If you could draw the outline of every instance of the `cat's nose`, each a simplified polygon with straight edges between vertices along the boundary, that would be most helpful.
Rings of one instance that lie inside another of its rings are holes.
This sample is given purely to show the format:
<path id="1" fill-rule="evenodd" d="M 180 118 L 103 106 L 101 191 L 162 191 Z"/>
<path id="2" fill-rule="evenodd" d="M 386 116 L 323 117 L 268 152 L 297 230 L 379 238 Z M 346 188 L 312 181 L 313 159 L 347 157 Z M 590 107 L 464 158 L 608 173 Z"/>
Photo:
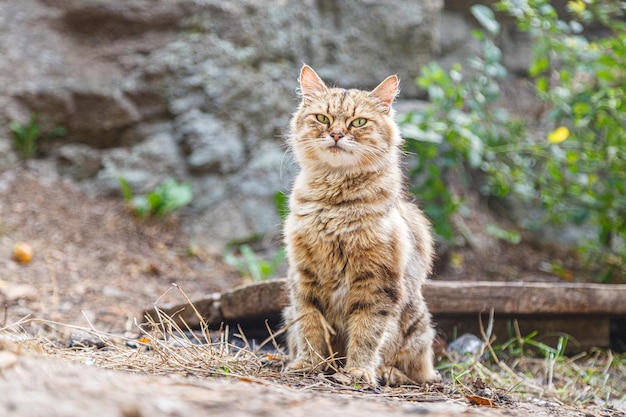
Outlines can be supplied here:
<path id="1" fill-rule="evenodd" d="M 338 142 L 341 138 L 345 137 L 344 136 L 343 132 L 339 131 L 334 131 L 330 133 L 330 136 L 335 140 L 333 141 Z"/>

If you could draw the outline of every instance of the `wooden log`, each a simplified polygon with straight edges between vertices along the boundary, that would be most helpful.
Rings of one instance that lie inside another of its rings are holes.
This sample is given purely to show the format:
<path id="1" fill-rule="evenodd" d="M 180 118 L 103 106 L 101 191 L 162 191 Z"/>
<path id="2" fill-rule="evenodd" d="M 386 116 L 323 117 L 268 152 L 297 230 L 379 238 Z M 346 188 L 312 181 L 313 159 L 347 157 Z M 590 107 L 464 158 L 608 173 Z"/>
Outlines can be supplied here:
<path id="1" fill-rule="evenodd" d="M 523 336 L 535 330 L 542 334 L 568 334 L 572 339 L 572 353 L 592 347 L 608 347 L 616 336 L 617 344 L 626 342 L 623 331 L 613 332 L 610 326 L 622 328 L 626 326 L 626 285 L 578 284 L 571 283 L 435 281 L 424 284 L 423 292 L 440 334 L 448 338 L 466 332 L 478 334 L 479 314 L 485 323 L 492 308 L 496 318 L 496 333 L 500 341 L 507 340 L 506 323 L 517 319 Z M 288 304 L 287 279 L 277 279 L 238 287 L 221 293 L 213 294 L 193 304 L 208 324 L 215 328 L 223 322 L 234 323 L 256 323 L 264 331 L 264 320 L 269 319 L 276 326 L 280 326 L 280 312 Z M 180 305 L 162 310 L 180 324 L 184 321 L 190 326 L 197 327 L 200 323 L 196 313 L 189 305 Z M 151 316 L 155 318 L 155 310 L 148 310 Z"/>
<path id="2" fill-rule="evenodd" d="M 223 293 L 220 300 L 223 319 L 227 321 L 253 317 L 260 317 L 275 314 L 279 314 L 288 303 L 288 299 L 286 279 L 259 282 L 239 287 Z"/>
<path id="3" fill-rule="evenodd" d="M 581 284 L 571 283 L 506 282 L 480 281 L 476 282 L 442 281 L 430 281 L 423 286 L 424 296 L 432 313 L 462 314 L 486 312 L 493 308 L 496 313 L 524 315 L 561 314 L 573 314 L 626 315 L 626 285 Z"/>
<path id="4" fill-rule="evenodd" d="M 424 296 L 432 313 L 455 314 L 455 313 L 468 314 L 488 312 L 493 308 L 496 313 L 521 315 L 574 314 L 626 315 L 626 285 L 579 284 L 571 283 L 503 282 L 479 281 L 475 282 L 457 281 L 429 281 L 423 287 Z M 221 295 L 221 305 L 223 318 L 228 320 L 266 314 L 278 313 L 285 307 L 288 301 L 285 278 L 237 287 Z"/>
<path id="5" fill-rule="evenodd" d="M 561 315 L 578 315 L 589 314 L 593 315 L 626 316 L 626 285 L 580 284 L 566 283 L 503 282 L 479 281 L 475 282 L 447 281 L 429 281 L 423 287 L 424 296 L 433 314 L 475 314 L 492 310 L 497 314 L 536 315 L 556 314 Z M 287 305 L 288 299 L 285 279 L 278 279 L 237 287 L 220 294 L 212 294 L 205 299 L 194 303 L 199 303 L 201 312 L 211 313 L 204 317 L 212 322 L 219 320 L 236 320 L 259 316 L 277 314 Z M 164 310 L 169 313 L 184 309 L 184 304 Z"/>

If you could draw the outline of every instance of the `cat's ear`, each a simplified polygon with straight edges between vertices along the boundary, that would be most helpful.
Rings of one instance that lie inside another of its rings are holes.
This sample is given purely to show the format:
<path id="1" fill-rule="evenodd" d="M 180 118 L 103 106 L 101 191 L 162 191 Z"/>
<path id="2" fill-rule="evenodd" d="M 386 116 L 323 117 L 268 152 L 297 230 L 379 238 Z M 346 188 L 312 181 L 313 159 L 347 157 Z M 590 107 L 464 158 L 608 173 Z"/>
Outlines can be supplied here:
<path id="1" fill-rule="evenodd" d="M 370 92 L 370 95 L 378 99 L 381 104 L 388 110 L 391 110 L 391 105 L 399 92 L 399 79 L 396 74 L 388 77 L 378 85 L 375 89 Z"/>
<path id="2" fill-rule="evenodd" d="M 323 92 L 327 91 L 327 87 L 322 80 L 312 68 L 305 64 L 302 68 L 300 74 L 299 80 L 300 84 L 300 93 L 304 100 L 309 99 L 318 95 Z"/>

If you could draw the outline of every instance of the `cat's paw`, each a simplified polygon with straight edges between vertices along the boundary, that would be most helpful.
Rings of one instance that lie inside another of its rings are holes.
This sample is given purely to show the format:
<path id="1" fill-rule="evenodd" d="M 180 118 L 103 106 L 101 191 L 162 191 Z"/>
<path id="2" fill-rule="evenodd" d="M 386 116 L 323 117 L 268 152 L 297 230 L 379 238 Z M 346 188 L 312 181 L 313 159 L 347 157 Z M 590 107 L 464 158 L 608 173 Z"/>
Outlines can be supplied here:
<path id="1" fill-rule="evenodd" d="M 380 366 L 377 371 L 378 376 L 381 384 L 390 386 L 411 385 L 416 383 L 403 372 L 397 368 L 393 366 Z"/>
<path id="2" fill-rule="evenodd" d="M 364 368 L 358 367 L 352 367 L 350 368 L 344 369 L 354 382 L 355 381 L 363 382 L 367 384 L 375 386 L 378 385 L 376 374 L 370 370 Z"/>
<path id="3" fill-rule="evenodd" d="M 441 375 L 437 370 L 433 369 L 425 375 L 424 378 L 423 382 L 428 383 L 438 383 L 442 381 L 442 379 Z"/>
<path id="4" fill-rule="evenodd" d="M 315 368 L 313 364 L 308 360 L 304 359 L 296 358 L 287 365 L 286 370 L 289 371 L 307 372 L 311 371 Z"/>
<path id="5" fill-rule="evenodd" d="M 418 375 L 414 375 L 415 382 L 420 383 L 438 383 L 442 381 L 442 377 L 441 377 L 440 373 L 431 366 L 426 369 L 423 369 Z"/>

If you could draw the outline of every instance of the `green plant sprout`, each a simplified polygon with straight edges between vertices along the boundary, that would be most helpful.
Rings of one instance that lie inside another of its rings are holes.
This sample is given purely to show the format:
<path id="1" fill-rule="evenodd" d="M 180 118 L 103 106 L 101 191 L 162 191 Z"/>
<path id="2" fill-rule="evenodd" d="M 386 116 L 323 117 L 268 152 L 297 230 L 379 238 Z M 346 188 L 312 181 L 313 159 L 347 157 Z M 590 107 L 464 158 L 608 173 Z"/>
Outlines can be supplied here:
<path id="1" fill-rule="evenodd" d="M 612 401 L 622 402 L 625 398 L 622 387 L 626 359 L 625 355 L 599 349 L 581 353 L 573 357 L 567 357 L 565 353 L 568 343 L 577 343 L 565 334 L 539 335 L 537 330 L 523 336 L 516 321 L 507 321 L 508 339 L 502 344 L 494 345 L 495 337 L 492 333 L 494 321 L 491 314 L 486 330 L 481 326 L 483 345 L 478 351 L 461 357 L 461 352 L 444 351 L 437 365 L 445 379 L 451 379 L 455 388 L 463 392 L 470 390 L 473 382 L 480 379 L 491 385 L 523 397 L 541 395 L 547 395 L 555 399 L 581 405 L 594 401 L 603 401 L 610 407 Z M 545 338 L 557 336 L 556 340 L 550 343 L 544 342 Z"/>
<path id="2" fill-rule="evenodd" d="M 228 264 L 238 269 L 244 278 L 249 278 L 255 281 L 262 281 L 273 277 L 277 269 L 286 257 L 286 252 L 284 248 L 280 248 L 271 260 L 264 259 L 255 253 L 253 249 L 248 244 L 243 244 L 238 247 L 239 255 L 236 255 L 232 250 L 227 252 L 224 257 L 224 261 Z"/>
<path id="3" fill-rule="evenodd" d="M 46 133 L 42 133 L 40 128 L 38 114 L 32 114 L 27 124 L 24 124 L 14 121 L 9 125 L 13 135 L 13 143 L 14 147 L 20 156 L 24 159 L 29 159 L 35 156 L 39 149 L 39 145 L 42 140 L 66 135 L 66 129 L 60 126 L 56 126 Z"/>
<path id="4" fill-rule="evenodd" d="M 126 179 L 119 177 L 118 179 L 124 199 L 130 208 L 140 217 L 162 217 L 167 214 L 174 212 L 183 207 L 191 203 L 193 196 L 191 185 L 187 183 L 179 183 L 173 179 L 167 179 L 162 182 L 152 191 L 146 195 L 133 195 L 131 186 Z"/>

